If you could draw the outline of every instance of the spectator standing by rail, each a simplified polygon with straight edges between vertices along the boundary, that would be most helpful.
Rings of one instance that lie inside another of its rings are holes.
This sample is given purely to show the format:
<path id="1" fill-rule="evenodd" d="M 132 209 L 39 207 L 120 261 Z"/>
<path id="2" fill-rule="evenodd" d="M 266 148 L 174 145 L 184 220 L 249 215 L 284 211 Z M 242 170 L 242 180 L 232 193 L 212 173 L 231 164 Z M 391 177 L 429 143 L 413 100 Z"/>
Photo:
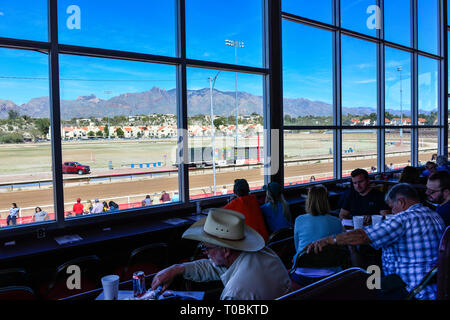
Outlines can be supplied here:
<path id="1" fill-rule="evenodd" d="M 36 207 L 35 210 L 35 212 L 33 216 L 33 222 L 37 222 L 49 220 L 49 217 L 47 212 L 42 210 L 40 207 Z"/>
<path id="2" fill-rule="evenodd" d="M 170 195 L 163 190 L 162 193 L 160 200 L 161 203 L 168 202 L 172 201 L 171 200 Z"/>
<path id="3" fill-rule="evenodd" d="M 7 224 L 8 226 L 11 225 L 9 224 L 16 225 L 17 221 L 18 220 L 16 219 L 20 217 L 20 208 L 18 208 L 16 203 L 12 203 L 12 207 L 10 208 L 10 212 L 7 218 Z"/>
<path id="4" fill-rule="evenodd" d="M 142 206 L 150 206 L 152 203 L 152 199 L 151 201 L 150 195 L 146 195 L 146 196 L 144 200 L 142 200 Z"/>
<path id="5" fill-rule="evenodd" d="M 82 204 L 81 203 L 81 199 L 79 198 L 77 198 L 77 202 L 73 205 L 73 211 L 77 217 L 78 216 L 79 216 L 83 214 L 84 205 Z"/>

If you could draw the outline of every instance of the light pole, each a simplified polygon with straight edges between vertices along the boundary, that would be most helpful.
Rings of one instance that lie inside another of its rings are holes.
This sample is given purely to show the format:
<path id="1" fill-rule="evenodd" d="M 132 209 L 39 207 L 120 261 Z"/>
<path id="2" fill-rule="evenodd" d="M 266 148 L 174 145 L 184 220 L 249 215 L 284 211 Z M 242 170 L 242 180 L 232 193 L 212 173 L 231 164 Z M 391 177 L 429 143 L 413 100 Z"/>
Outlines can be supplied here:
<path id="1" fill-rule="evenodd" d="M 110 140 L 110 125 L 109 118 L 109 114 L 107 111 L 107 122 L 108 136 L 108 140 Z M 107 90 L 103 92 L 109 96 L 112 95 L 113 91 Z"/>
<path id="2" fill-rule="evenodd" d="M 236 118 L 236 126 L 235 133 L 236 131 L 235 142 L 235 163 L 237 159 L 238 136 L 238 118 L 239 114 L 238 110 L 237 89 L 237 71 L 235 74 L 235 98 Z M 231 40 L 225 40 L 225 44 L 227 45 L 235 48 L 235 64 L 237 64 L 237 48 L 244 48 L 244 43 L 243 41 Z"/>
<path id="3" fill-rule="evenodd" d="M 213 179 L 214 191 L 214 195 L 216 195 L 216 180 L 215 153 L 215 132 L 213 120 L 214 113 L 213 110 L 213 90 L 215 83 L 216 80 L 221 71 L 219 71 L 214 78 L 210 77 L 208 78 L 210 83 L 210 109 L 211 117 L 210 115 L 211 121 L 211 130 L 212 148 L 212 152 L 213 162 L 212 160 L 213 166 Z"/>
<path id="4" fill-rule="evenodd" d="M 400 117 L 401 121 L 401 125 L 403 125 L 403 121 L 402 104 L 402 68 L 400 65 L 397 69 L 398 72 L 399 70 L 400 76 L 400 113 L 401 113 Z M 400 128 L 400 139 L 402 139 L 402 128 Z M 399 142 L 402 143 L 402 140 Z"/>

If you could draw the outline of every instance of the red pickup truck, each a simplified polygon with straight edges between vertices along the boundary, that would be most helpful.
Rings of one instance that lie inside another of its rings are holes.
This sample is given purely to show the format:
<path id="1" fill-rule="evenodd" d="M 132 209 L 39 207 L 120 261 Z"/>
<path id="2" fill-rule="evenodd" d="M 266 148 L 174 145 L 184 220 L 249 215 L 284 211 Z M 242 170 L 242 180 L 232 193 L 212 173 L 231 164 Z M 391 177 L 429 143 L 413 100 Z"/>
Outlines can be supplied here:
<path id="1" fill-rule="evenodd" d="M 89 174 L 90 172 L 90 168 L 89 166 L 83 165 L 77 162 L 64 162 L 62 168 L 63 174 L 66 173 L 76 173 L 81 175 L 84 174 Z"/>

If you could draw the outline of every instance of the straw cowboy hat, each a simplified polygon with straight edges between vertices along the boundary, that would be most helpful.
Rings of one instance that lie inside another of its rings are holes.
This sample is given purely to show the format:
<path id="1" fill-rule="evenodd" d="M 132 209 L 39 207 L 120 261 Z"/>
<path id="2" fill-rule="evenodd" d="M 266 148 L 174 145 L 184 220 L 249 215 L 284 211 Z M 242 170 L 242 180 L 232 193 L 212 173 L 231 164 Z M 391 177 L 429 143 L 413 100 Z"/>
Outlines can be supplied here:
<path id="1" fill-rule="evenodd" d="M 212 208 L 206 217 L 199 220 L 183 233 L 182 238 L 187 239 L 195 240 L 241 251 L 245 251 L 252 252 L 261 250 L 265 245 L 265 241 L 259 233 L 249 226 L 245 225 L 245 218 L 241 213 L 231 210 L 220 208 Z"/>

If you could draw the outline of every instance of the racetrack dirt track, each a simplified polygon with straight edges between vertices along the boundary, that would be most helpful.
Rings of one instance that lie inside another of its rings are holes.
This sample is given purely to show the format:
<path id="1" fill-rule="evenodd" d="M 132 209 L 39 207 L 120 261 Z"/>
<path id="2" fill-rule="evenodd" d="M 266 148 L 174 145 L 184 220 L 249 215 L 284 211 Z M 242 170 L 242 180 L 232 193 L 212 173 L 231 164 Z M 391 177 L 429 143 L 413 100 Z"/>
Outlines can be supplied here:
<path id="1" fill-rule="evenodd" d="M 76 198 L 80 197 L 83 201 L 98 198 L 101 200 L 116 197 L 138 194 L 150 194 L 159 193 L 163 190 L 178 190 L 178 176 L 171 177 L 161 177 L 150 179 L 99 184 L 87 184 L 83 186 L 64 187 L 64 196 L 65 202 L 74 202 Z M 28 190 L 12 192 L 6 192 L 0 193 L 0 208 L 4 210 L 10 208 L 12 202 L 16 202 L 19 207 L 29 207 L 40 206 L 51 203 L 53 189 L 39 189 L 37 190 Z M 232 172 L 220 172 L 216 173 L 216 180 L 217 190 L 220 190 L 223 185 L 228 185 L 231 191 L 234 180 L 238 178 L 244 178 L 248 180 L 250 184 L 257 181 L 262 181 L 258 185 L 262 186 L 264 178 L 261 173 L 261 169 L 248 169 Z M 306 175 L 308 176 L 317 173 L 330 171 L 331 163 L 318 163 L 314 164 L 309 164 L 290 166 L 284 168 L 286 177 Z M 205 193 L 211 192 L 209 187 L 213 184 L 212 170 L 211 173 L 202 175 L 198 174 L 190 175 L 189 180 L 190 188 L 198 188 L 205 187 Z M 351 170 L 360 167 L 365 167 L 369 166 L 373 163 L 373 159 L 368 160 L 343 161 L 343 170 Z M 396 157 L 390 157 L 386 159 L 386 163 L 407 163 L 409 156 L 400 156 Z M 421 159 L 431 159 L 431 152 L 429 156 L 425 154 L 421 154 Z M 3 212 L 0 218 L 5 218 L 8 212 Z"/>

